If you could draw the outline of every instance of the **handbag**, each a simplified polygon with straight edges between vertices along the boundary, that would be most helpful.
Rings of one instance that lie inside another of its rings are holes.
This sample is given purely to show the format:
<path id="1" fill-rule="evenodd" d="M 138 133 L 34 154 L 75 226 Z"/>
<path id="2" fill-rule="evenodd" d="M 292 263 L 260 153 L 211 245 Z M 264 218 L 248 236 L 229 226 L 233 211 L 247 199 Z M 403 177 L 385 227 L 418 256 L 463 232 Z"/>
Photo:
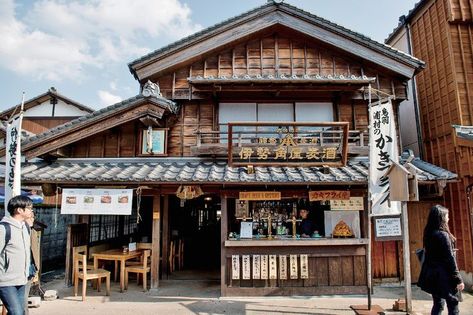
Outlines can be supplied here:
<path id="1" fill-rule="evenodd" d="M 415 253 L 417 257 L 420 264 L 422 265 L 425 259 L 425 249 L 423 248 L 419 248 L 421 249 L 416 249 Z"/>

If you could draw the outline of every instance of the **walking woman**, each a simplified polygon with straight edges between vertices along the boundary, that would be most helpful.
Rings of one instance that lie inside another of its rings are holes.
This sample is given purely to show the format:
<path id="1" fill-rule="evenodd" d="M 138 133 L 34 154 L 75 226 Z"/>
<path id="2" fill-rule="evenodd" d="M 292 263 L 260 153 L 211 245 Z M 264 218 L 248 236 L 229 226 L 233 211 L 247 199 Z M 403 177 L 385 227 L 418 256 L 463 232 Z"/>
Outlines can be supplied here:
<path id="1" fill-rule="evenodd" d="M 441 314 L 446 301 L 449 315 L 459 314 L 458 303 L 459 292 L 464 289 L 464 285 L 458 270 L 456 262 L 454 248 L 455 238 L 451 233 L 448 226 L 448 209 L 440 205 L 436 205 L 431 208 L 426 226 L 425 226 L 423 239 L 425 251 L 425 257 L 419 278 L 418 285 L 423 291 L 432 294 L 433 300 L 432 315 Z"/>

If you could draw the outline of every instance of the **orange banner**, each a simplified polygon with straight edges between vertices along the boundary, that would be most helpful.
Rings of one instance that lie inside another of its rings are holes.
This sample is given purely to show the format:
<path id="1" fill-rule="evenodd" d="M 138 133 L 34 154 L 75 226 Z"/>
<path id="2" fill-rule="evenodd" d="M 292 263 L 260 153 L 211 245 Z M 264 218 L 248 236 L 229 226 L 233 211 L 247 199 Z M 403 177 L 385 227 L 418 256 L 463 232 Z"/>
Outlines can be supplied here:
<path id="1" fill-rule="evenodd" d="M 309 201 L 328 200 L 349 200 L 350 198 L 350 191 L 343 191 L 328 190 L 324 191 L 309 191 Z"/>
<path id="2" fill-rule="evenodd" d="M 253 191 L 251 192 L 240 192 L 239 195 L 239 199 L 242 200 L 262 201 L 265 200 L 281 200 L 281 192 L 267 192 L 263 191 L 259 192 L 257 191 Z"/>

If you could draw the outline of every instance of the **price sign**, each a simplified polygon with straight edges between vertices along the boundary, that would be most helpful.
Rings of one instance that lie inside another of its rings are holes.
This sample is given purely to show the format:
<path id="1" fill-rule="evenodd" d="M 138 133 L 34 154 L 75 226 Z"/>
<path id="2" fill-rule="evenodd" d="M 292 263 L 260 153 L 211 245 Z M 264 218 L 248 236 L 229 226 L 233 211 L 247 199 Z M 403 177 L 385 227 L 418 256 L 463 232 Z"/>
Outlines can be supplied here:
<path id="1" fill-rule="evenodd" d="M 401 219 L 400 215 L 398 216 L 392 216 L 374 217 L 375 237 L 376 240 L 379 241 L 402 240 L 402 230 Z"/>

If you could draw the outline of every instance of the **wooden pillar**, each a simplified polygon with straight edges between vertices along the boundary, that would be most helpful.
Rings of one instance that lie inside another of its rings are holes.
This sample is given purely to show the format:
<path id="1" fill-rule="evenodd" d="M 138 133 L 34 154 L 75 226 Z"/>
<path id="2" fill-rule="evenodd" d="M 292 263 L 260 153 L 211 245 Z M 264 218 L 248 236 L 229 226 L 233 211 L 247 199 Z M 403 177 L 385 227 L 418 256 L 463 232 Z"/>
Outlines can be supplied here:
<path id="1" fill-rule="evenodd" d="M 401 213 L 403 236 L 403 252 L 404 274 L 405 289 L 406 309 L 407 313 L 410 314 L 412 310 L 412 304 L 411 281 L 410 258 L 409 236 L 408 219 L 407 206 L 407 202 L 403 201 L 401 203 Z"/>
<path id="2" fill-rule="evenodd" d="M 162 275 L 167 277 L 168 273 L 168 267 L 169 245 L 169 195 L 165 195 L 163 198 L 162 221 L 162 230 L 163 228 L 162 235 Z"/>
<path id="3" fill-rule="evenodd" d="M 153 202 L 152 225 L 152 234 L 151 269 L 151 290 L 157 290 L 159 285 L 159 273 L 160 251 L 160 215 L 161 207 L 160 203 L 161 201 L 161 197 L 158 193 L 158 195 L 153 196 Z"/>
<path id="4" fill-rule="evenodd" d="M 221 252 L 221 296 L 226 296 L 226 288 L 227 286 L 226 281 L 226 277 L 227 279 L 226 272 L 227 268 L 225 242 L 227 238 L 228 220 L 227 206 L 228 200 L 226 195 L 221 195 Z"/>

